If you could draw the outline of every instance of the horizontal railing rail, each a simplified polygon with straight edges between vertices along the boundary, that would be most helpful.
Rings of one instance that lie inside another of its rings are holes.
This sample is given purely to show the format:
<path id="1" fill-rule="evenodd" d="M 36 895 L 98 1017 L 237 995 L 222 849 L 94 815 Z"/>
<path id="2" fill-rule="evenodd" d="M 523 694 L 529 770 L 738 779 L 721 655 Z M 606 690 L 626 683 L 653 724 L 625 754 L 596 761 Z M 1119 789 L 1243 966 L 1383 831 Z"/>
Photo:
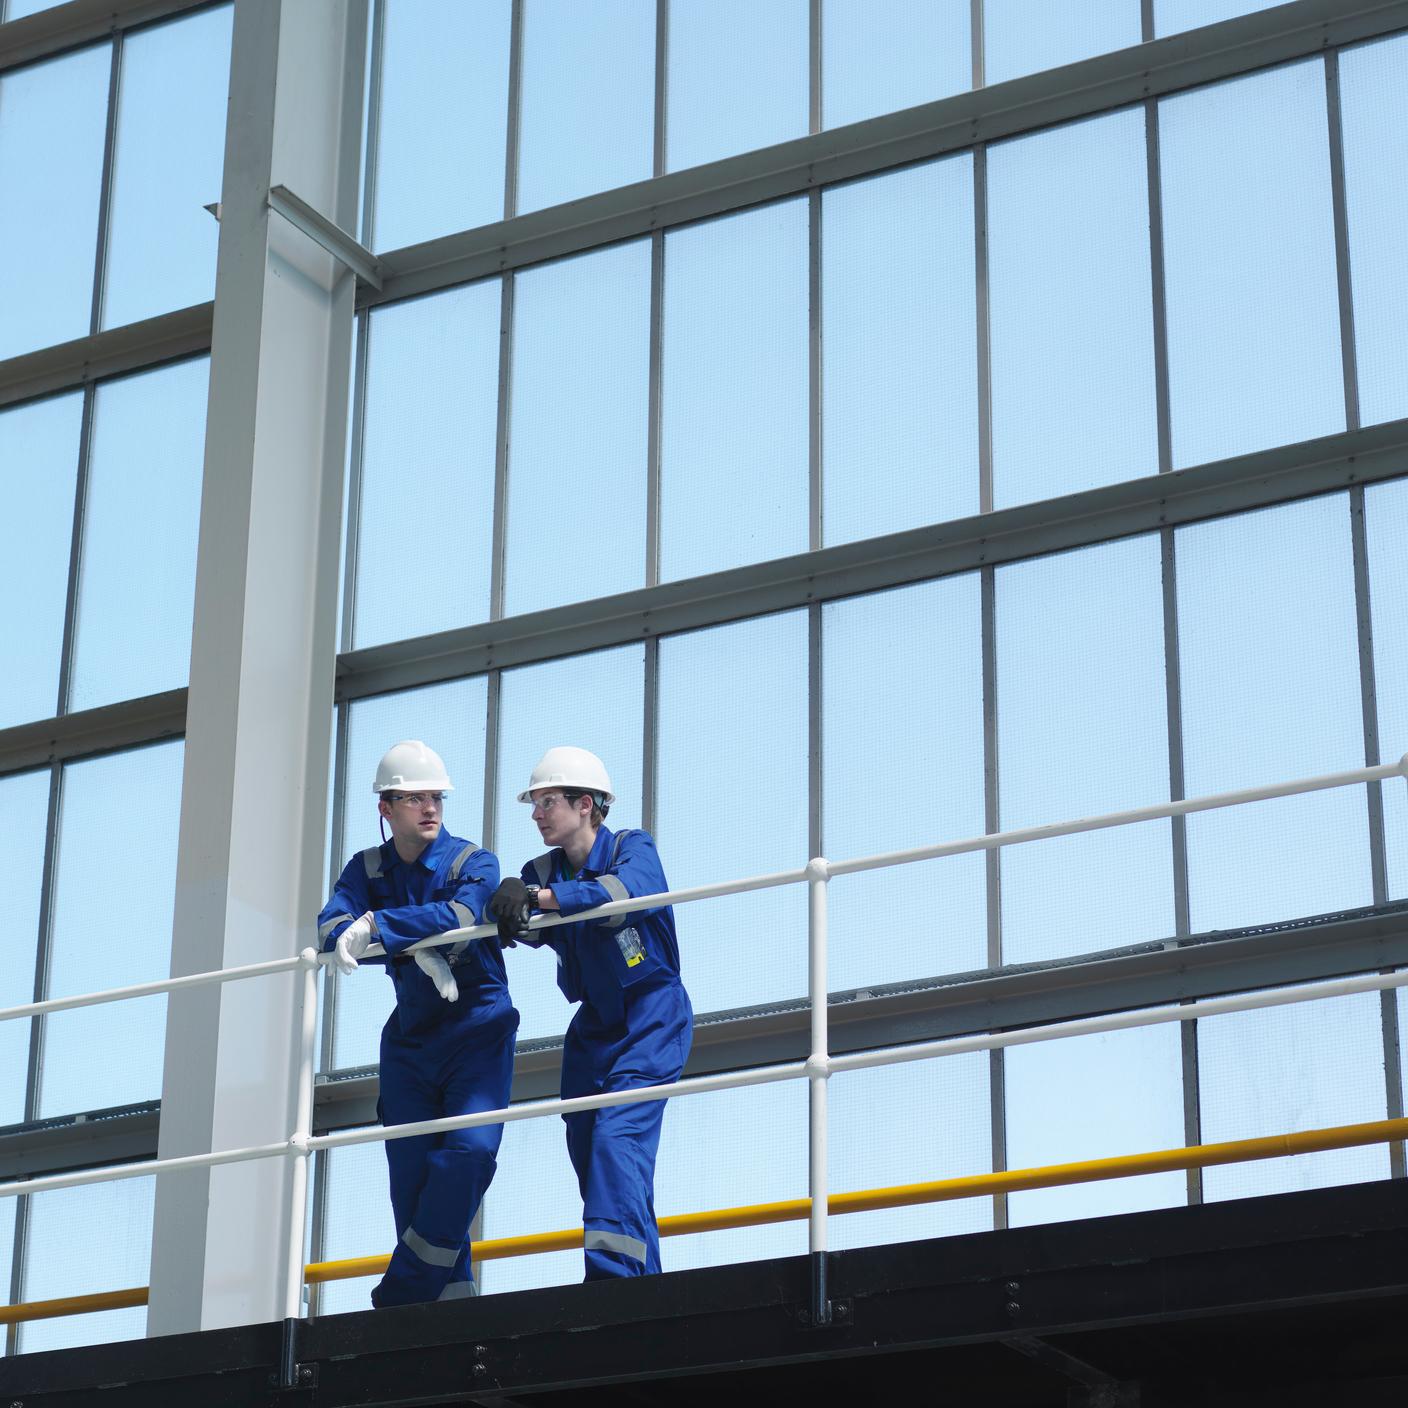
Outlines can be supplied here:
<path id="1" fill-rule="evenodd" d="M 816 857 L 798 869 L 614 901 L 573 916 L 545 915 L 532 921 L 532 932 L 587 919 L 801 883 L 808 885 L 810 1055 L 803 1061 L 692 1078 L 673 1084 L 564 1100 L 534 1102 L 465 1116 L 316 1136 L 311 1133 L 317 969 L 331 958 L 310 947 L 293 957 L 106 991 L 52 999 L 0 1010 L 0 1021 L 300 969 L 304 1000 L 297 1038 L 299 1082 L 294 1132 L 285 1140 L 262 1145 L 97 1168 L 0 1184 L 0 1198 L 174 1171 L 279 1156 L 292 1157 L 289 1224 L 293 1232 L 284 1265 L 285 1315 L 299 1316 L 304 1276 L 301 1239 L 306 1210 L 308 1156 L 315 1150 L 386 1140 L 798 1079 L 809 1082 L 809 1244 L 813 1260 L 813 1323 L 829 1323 L 824 1263 L 828 1209 L 826 1086 L 835 1073 L 1245 1010 L 1399 987 L 1408 984 L 1408 972 L 1378 973 L 939 1040 L 830 1057 L 827 1033 L 827 887 L 837 876 L 1014 845 L 1408 775 L 1408 754 L 1397 762 L 1344 771 L 835 862 Z M 422 948 L 490 936 L 496 927 L 480 925 L 445 932 L 412 946 Z M 385 954 L 375 945 L 367 956 Z"/>
<path id="2" fill-rule="evenodd" d="M 829 1209 L 834 1216 L 901 1208 L 1045 1188 L 1277 1158 L 1388 1142 L 1408 1138 L 1408 1117 L 1014 1170 L 1008 1170 L 831 1195 Z M 799 1221 L 810 1216 L 811 1198 L 801 1198 L 667 1216 L 658 1220 L 660 1236 L 667 1238 Z M 140 1287 L 0 1306 L 0 1325 L 145 1305 L 150 1288 Z M 474 1242 L 471 1257 L 481 1263 L 582 1247 L 584 1228 L 577 1227 Z M 383 1274 L 390 1259 L 386 1253 L 307 1264 L 304 1269 L 305 1284 L 325 1284 Z"/>

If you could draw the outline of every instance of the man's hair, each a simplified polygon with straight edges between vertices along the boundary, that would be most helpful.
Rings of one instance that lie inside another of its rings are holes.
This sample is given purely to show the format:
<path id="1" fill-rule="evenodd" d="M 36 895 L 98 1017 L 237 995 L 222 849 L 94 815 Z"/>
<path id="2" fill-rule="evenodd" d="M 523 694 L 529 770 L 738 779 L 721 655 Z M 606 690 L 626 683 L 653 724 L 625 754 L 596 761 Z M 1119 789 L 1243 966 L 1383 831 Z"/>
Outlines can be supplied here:
<path id="1" fill-rule="evenodd" d="M 581 797 L 589 797 L 592 803 L 591 822 L 594 827 L 599 828 L 603 825 L 606 814 L 599 801 L 599 794 L 592 793 L 582 790 L 572 790 L 564 788 L 562 795 L 573 803 L 574 808 L 577 799 Z"/>

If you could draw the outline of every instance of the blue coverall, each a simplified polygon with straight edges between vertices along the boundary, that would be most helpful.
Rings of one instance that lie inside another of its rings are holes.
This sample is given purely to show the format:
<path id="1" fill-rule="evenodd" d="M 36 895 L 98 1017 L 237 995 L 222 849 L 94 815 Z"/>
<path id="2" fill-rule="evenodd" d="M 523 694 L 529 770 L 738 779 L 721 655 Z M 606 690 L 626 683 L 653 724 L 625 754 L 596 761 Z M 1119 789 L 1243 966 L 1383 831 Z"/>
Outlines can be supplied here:
<path id="1" fill-rule="evenodd" d="M 415 862 L 403 862 L 391 841 L 358 854 L 346 865 L 318 922 L 323 949 L 330 950 L 347 924 L 369 910 L 375 914 L 376 938 L 388 952 L 383 962 L 396 987 L 396 1004 L 381 1035 L 379 1115 L 387 1126 L 505 1107 L 509 1101 L 518 1013 L 510 1003 L 501 946 L 494 936 L 438 949 L 454 969 L 459 1000 L 447 1003 L 405 949 L 419 939 L 476 923 L 500 878 L 494 854 L 443 830 Z M 476 1295 L 469 1255 L 468 1229 L 495 1172 L 502 1124 L 385 1141 L 392 1206 L 399 1240 L 384 1278 L 371 1293 L 376 1307 Z"/>
<path id="2" fill-rule="evenodd" d="M 668 906 L 550 928 L 541 939 L 558 954 L 558 985 L 568 1000 L 581 1003 L 565 1035 L 560 1094 L 566 1098 L 674 1082 L 681 1076 L 692 1038 L 692 1009 L 681 978 L 673 911 Z M 638 1275 L 660 1271 L 659 1241 L 653 1202 L 653 1177 L 666 1101 L 652 1101 L 565 1115 L 568 1147 L 583 1199 L 586 1280 Z M 523 866 L 523 880 L 551 888 L 563 915 L 569 916 L 614 900 L 662 892 L 668 888 L 653 838 L 638 829 L 617 834 L 602 826 L 582 870 L 573 876 L 562 849 L 556 849 Z"/>

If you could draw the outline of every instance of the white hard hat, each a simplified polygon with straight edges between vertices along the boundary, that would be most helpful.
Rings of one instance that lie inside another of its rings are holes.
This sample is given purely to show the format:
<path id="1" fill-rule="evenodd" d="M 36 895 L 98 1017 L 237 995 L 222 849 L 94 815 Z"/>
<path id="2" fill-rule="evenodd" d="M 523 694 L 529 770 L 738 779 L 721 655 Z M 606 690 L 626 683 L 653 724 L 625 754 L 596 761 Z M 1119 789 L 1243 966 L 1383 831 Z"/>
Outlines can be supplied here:
<path id="1" fill-rule="evenodd" d="M 609 777 L 601 760 L 588 750 L 571 746 L 560 746 L 549 749 L 534 767 L 528 787 L 518 795 L 518 802 L 531 803 L 533 790 L 554 787 L 592 793 L 598 796 L 603 809 L 615 801 Z"/>
<path id="2" fill-rule="evenodd" d="M 419 740 L 406 740 L 395 744 L 387 751 L 378 764 L 373 789 L 378 794 L 389 791 L 451 791 L 453 787 L 440 756 Z"/>

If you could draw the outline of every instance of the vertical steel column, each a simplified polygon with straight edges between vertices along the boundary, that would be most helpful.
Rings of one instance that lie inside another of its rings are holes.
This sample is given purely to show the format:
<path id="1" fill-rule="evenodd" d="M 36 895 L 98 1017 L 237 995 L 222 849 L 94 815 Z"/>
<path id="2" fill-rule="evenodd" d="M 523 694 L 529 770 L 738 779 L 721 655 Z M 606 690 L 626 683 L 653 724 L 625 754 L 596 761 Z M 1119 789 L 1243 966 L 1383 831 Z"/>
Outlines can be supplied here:
<path id="1" fill-rule="evenodd" d="M 311 1153 L 307 1142 L 312 1132 L 317 1024 L 317 983 L 319 966 L 316 949 L 311 947 L 302 951 L 303 966 L 297 974 L 303 990 L 300 1019 L 296 1032 L 297 1091 L 293 1133 L 289 1141 L 290 1174 L 289 1241 L 286 1249 L 283 1316 L 285 1321 L 296 1320 L 301 1315 L 304 1274 L 304 1240 L 307 1210 L 309 1160 Z"/>
<path id="2" fill-rule="evenodd" d="M 337 582 L 355 291 L 353 275 L 268 207 L 269 184 L 278 179 L 346 230 L 356 223 L 367 21 L 366 0 L 334 0 L 318 5 L 262 0 L 235 5 L 196 588 L 172 954 L 173 976 L 285 956 L 304 947 L 324 891 L 328 778 L 337 636 Z M 157 1178 L 148 1332 L 155 1335 L 280 1319 L 289 1311 L 290 1246 L 303 1238 L 301 1157 L 163 1174 Z M 310 970 L 275 978 L 174 994 L 169 997 L 159 1156 L 288 1140 L 305 1093 L 291 1037 L 309 1030 Z M 269 806 L 269 776 L 281 778 L 286 806 Z"/>
<path id="3" fill-rule="evenodd" d="M 827 1085 L 829 1077 L 827 951 L 827 886 L 830 872 L 826 860 L 814 857 L 807 864 L 809 913 L 809 994 L 811 1025 L 811 1047 L 807 1064 L 809 1072 L 809 1251 L 811 1266 L 811 1324 L 815 1327 L 831 1323 L 832 1312 L 827 1283 L 828 1150 Z"/>

